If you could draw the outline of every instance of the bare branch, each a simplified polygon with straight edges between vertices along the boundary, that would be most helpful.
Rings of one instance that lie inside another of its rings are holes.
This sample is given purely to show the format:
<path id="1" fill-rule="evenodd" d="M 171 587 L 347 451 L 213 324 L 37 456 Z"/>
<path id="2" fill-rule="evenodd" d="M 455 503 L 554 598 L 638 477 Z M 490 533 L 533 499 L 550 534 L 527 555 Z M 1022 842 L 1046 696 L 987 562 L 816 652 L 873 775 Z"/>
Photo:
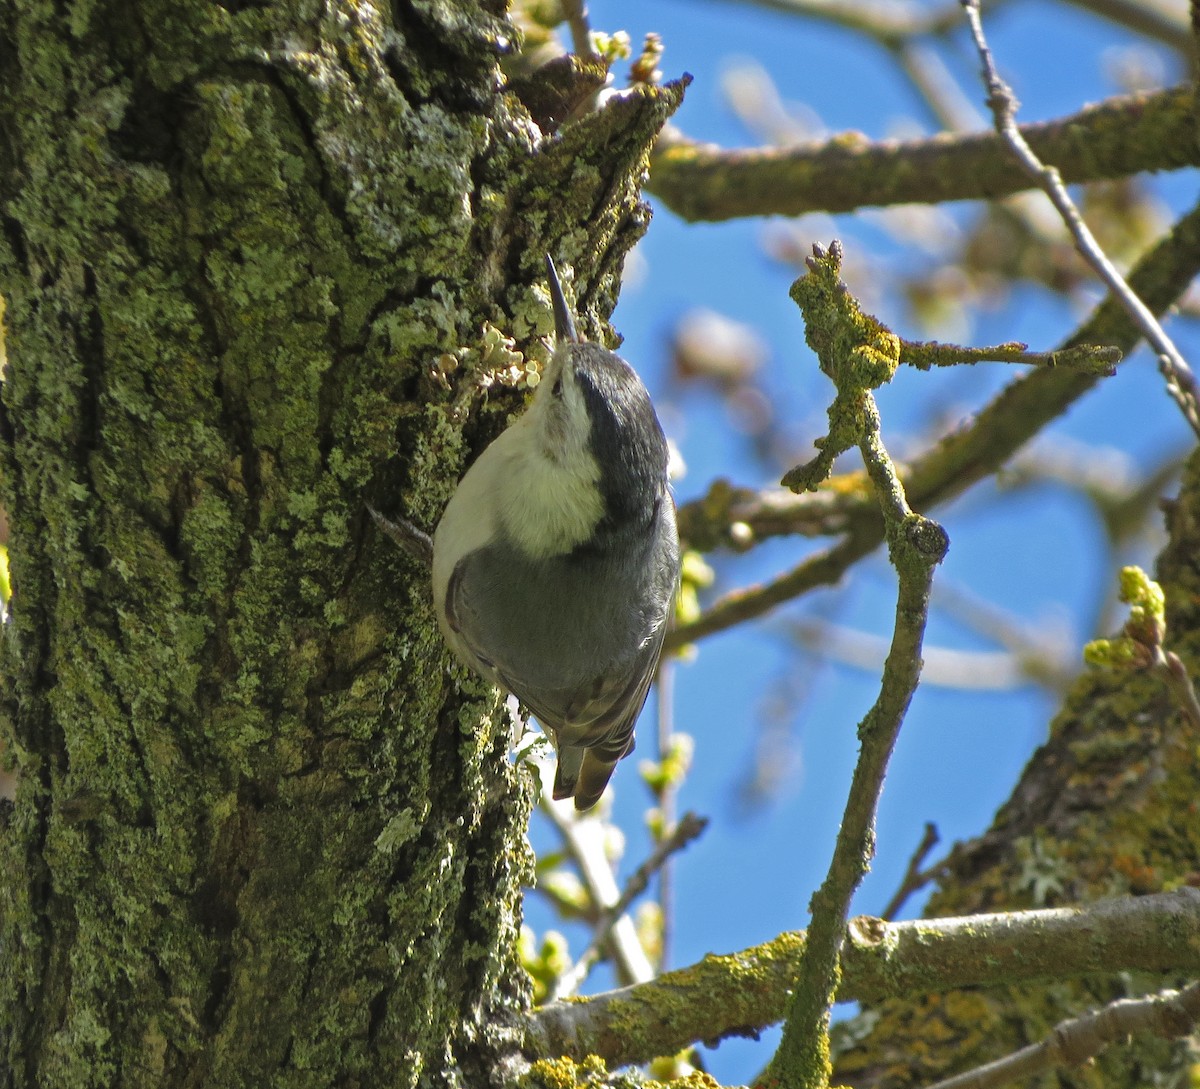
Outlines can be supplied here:
<path id="1" fill-rule="evenodd" d="M 924 861 L 939 841 L 939 834 L 936 825 L 931 822 L 926 822 L 922 838 L 909 861 L 899 887 L 883 911 L 881 917 L 886 921 L 891 921 L 899 912 L 908 898 L 931 880 L 938 867 L 927 870 L 922 869 Z"/>
<path id="2" fill-rule="evenodd" d="M 1060 1023 L 1046 1039 L 996 1061 L 936 1083 L 928 1089 L 991 1089 L 1018 1079 L 1027 1079 L 1057 1068 L 1082 1065 L 1093 1058 L 1110 1043 L 1124 1041 L 1128 1036 L 1151 1033 L 1167 1038 L 1176 1038 L 1188 1035 L 1200 1019 L 1200 984 L 1193 984 L 1182 991 L 1169 990 L 1141 999 L 1121 999 L 1089 1014 Z"/>
<path id="3" fill-rule="evenodd" d="M 675 704 L 674 698 L 675 682 L 674 658 L 664 658 L 660 662 L 656 682 L 656 727 L 657 757 L 660 768 L 668 761 L 674 744 Z M 674 921 L 674 883 L 669 851 L 656 867 L 659 875 L 657 893 L 660 916 L 660 952 L 656 966 L 659 972 L 669 966 L 669 958 Z M 656 795 L 658 817 L 651 822 L 660 830 L 673 830 L 662 842 L 667 843 L 683 824 L 676 824 L 678 792 L 681 783 L 678 777 L 665 777 L 666 781 L 659 786 L 650 784 Z M 685 814 L 684 820 L 700 820 L 690 813 Z M 699 836 L 707 820 L 694 833 Z"/>
<path id="4" fill-rule="evenodd" d="M 562 0 L 561 7 L 571 33 L 573 52 L 580 57 L 595 57 L 596 54 L 592 44 L 589 17 L 585 0 Z"/>
<path id="5" fill-rule="evenodd" d="M 1077 646 L 1070 647 L 1070 655 L 1030 631 L 1019 646 L 1003 651 L 969 651 L 927 645 L 924 650 L 923 682 L 927 685 L 965 691 L 1001 691 L 1041 684 L 1060 694 L 1079 672 Z M 815 657 L 877 674 L 889 645 L 886 637 L 824 621 L 800 620 L 788 625 L 788 631 L 802 647 Z"/>
<path id="6" fill-rule="evenodd" d="M 971 131 L 979 128 L 981 120 L 972 101 L 965 95 L 938 52 L 931 43 L 909 39 L 892 48 L 897 62 L 907 78 L 925 102 L 938 125 L 946 131 L 955 132 Z"/>
<path id="7" fill-rule="evenodd" d="M 601 910 L 618 903 L 620 896 L 612 868 L 604 851 L 603 822 L 595 817 L 579 818 L 567 804 L 550 800 L 549 790 L 544 790 L 542 808 L 556 826 L 579 870 L 593 903 Z M 621 914 L 607 924 L 609 944 L 619 975 L 630 982 L 645 982 L 653 977 L 654 971 L 642 948 L 632 921 L 627 915 Z"/>
<path id="8" fill-rule="evenodd" d="M 1023 169 L 1047 195 L 1075 240 L 1076 248 L 1130 315 L 1157 356 L 1169 392 L 1194 432 L 1200 437 L 1200 406 L 1195 378 L 1182 355 L 1150 310 L 1132 290 L 1095 239 L 1069 195 L 1058 170 L 1048 166 L 1034 151 L 1016 125 L 1017 102 L 1011 89 L 999 75 L 985 37 L 979 12 L 979 0 L 962 0 L 980 59 L 997 132 L 1010 148 Z"/>
<path id="9" fill-rule="evenodd" d="M 671 856 L 683 849 L 702 833 L 708 824 L 707 819 L 688 812 L 630 877 L 617 901 L 610 907 L 604 908 L 595 924 L 592 942 L 576 962 L 572 969 L 563 976 L 554 989 L 553 1000 L 562 1000 L 575 993 L 593 967 L 600 959 L 615 922 L 625 914 L 635 899 L 645 891 L 652 877 L 664 866 Z"/>

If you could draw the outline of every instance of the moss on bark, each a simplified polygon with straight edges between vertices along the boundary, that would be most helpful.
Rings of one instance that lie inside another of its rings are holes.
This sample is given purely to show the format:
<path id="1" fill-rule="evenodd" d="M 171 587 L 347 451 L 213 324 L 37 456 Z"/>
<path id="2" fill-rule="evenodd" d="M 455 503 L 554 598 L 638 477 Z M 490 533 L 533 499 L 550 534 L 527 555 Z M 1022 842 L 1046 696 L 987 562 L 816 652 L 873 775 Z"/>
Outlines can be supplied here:
<path id="1" fill-rule="evenodd" d="M 7 301 L 7 369 L 0 465 L 12 530 L 13 614 L 4 636 L 1 730 L 18 775 L 18 799 L 3 816 L 0 906 L 0 1084 L 15 1086 L 413 1086 L 480 1082 L 506 1044 L 503 1011 L 528 1001 L 515 953 L 531 781 L 508 761 L 510 723 L 494 692 L 450 669 L 429 609 L 426 575 L 368 528 L 364 500 L 431 526 L 472 449 L 499 426 L 517 395 L 499 388 L 481 414 L 486 323 L 510 332 L 517 351 L 537 355 L 551 318 L 534 285 L 544 248 L 593 261 L 578 294 L 604 308 L 614 297 L 613 272 L 646 219 L 636 195 L 649 141 L 679 100 L 679 89 L 638 91 L 554 138 L 542 137 L 499 76 L 496 59 L 510 37 L 499 3 L 326 4 L 127 0 L 61 6 L 13 0 L 0 27 L 0 291 Z"/>

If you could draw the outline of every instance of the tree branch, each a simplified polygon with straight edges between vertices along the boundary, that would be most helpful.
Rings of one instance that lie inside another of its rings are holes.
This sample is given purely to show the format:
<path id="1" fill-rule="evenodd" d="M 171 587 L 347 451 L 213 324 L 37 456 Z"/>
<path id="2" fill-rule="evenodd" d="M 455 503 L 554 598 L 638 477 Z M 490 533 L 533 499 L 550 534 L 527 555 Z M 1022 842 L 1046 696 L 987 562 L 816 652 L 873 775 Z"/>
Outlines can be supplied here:
<path id="1" fill-rule="evenodd" d="M 1200 973 L 1200 889 L 1183 887 L 1169 893 L 1105 900 L 1087 906 L 890 923 L 864 916 L 851 920 L 842 957 L 840 1000 L 870 1002 L 968 986 L 1070 979 L 1126 971 Z M 727 956 L 710 955 L 696 965 L 660 976 L 649 983 L 607 992 L 589 999 L 549 1004 L 527 1016 L 524 1049 L 528 1057 L 568 1056 L 580 1061 L 593 1052 L 615 1067 L 675 1052 L 692 1043 L 754 1033 L 783 1017 L 805 945 L 804 932 L 789 932 L 761 945 Z"/>
<path id="2" fill-rule="evenodd" d="M 604 850 L 604 823 L 596 817 L 579 818 L 568 804 L 551 800 L 549 791 L 544 789 L 541 807 L 558 829 L 571 856 L 577 865 L 592 902 L 601 914 L 621 899 L 613 870 Z M 636 982 L 643 982 L 652 978 L 654 971 L 641 945 L 632 918 L 622 913 L 607 922 L 608 942 L 619 977 Z"/>
<path id="3" fill-rule="evenodd" d="M 914 141 L 871 141 L 860 134 L 842 133 L 827 141 L 785 148 L 724 149 L 667 133 L 660 137 L 653 154 L 648 190 L 687 221 L 717 221 L 759 215 L 798 215 L 813 211 L 844 212 L 863 207 L 915 202 L 929 204 L 968 199 L 997 199 L 1034 187 L 996 132 L 934 136 Z M 1115 97 L 1060 120 L 1021 126 L 1020 131 L 1039 157 L 1056 163 L 1067 183 L 1117 178 L 1148 171 L 1172 170 L 1200 163 L 1200 150 L 1194 130 L 1192 88 L 1186 85 L 1162 91 Z"/>
<path id="4" fill-rule="evenodd" d="M 978 0 L 962 0 L 983 69 L 983 76 L 996 129 L 1026 173 L 1047 195 L 1075 240 L 1077 250 L 1129 314 L 1156 355 L 1169 392 L 1194 432 L 1200 437 L 1200 414 L 1195 377 L 1178 349 L 1151 312 L 1132 290 L 1097 242 L 1068 193 L 1057 168 L 1048 166 L 1032 149 L 1019 130 L 1016 121 L 1017 102 L 1011 89 L 999 75 L 984 34 Z"/>
<path id="5" fill-rule="evenodd" d="M 589 16 L 584 0 L 562 0 L 562 11 L 571 33 L 573 52 L 580 57 L 596 57 L 592 43 Z"/>
<path id="6" fill-rule="evenodd" d="M 728 541 L 732 524 L 748 530 L 738 536 L 743 548 L 757 538 L 781 533 L 841 530 L 843 540 L 810 557 L 774 581 L 726 594 L 694 621 L 681 625 L 667 636 L 668 647 L 677 647 L 757 616 L 817 586 L 835 584 L 856 561 L 871 552 L 883 541 L 883 525 L 863 480 L 839 476 L 836 487 L 804 496 L 775 492 L 759 501 L 725 485 L 704 499 L 681 507 L 680 522 L 690 543 L 694 533 L 709 541 Z M 911 502 L 923 511 L 956 497 L 983 478 L 997 471 L 1025 442 L 1092 388 L 1097 376 L 1054 368 L 1042 368 L 1011 383 L 965 427 L 950 434 L 907 466 L 901 475 Z M 1169 234 L 1139 261 L 1129 277 L 1130 286 L 1154 313 L 1164 312 L 1200 271 L 1200 209 L 1199 205 L 1179 221 Z M 1099 342 L 1119 347 L 1127 355 L 1140 339 L 1140 331 L 1116 301 L 1109 296 L 1062 347 Z"/>
<path id="7" fill-rule="evenodd" d="M 829 412 L 830 428 L 816 460 L 785 475 L 784 483 L 813 490 L 827 472 L 837 451 L 857 444 L 884 520 L 890 558 L 897 572 L 898 594 L 892 646 L 884 666 L 878 699 L 858 727 L 860 750 L 828 874 L 811 901 L 812 918 L 781 1043 L 760 1083 L 825 1087 L 831 1071 L 828 1042 L 829 1017 L 841 977 L 840 959 L 850 902 L 873 857 L 875 815 L 887 765 L 920 674 L 922 646 L 934 568 L 943 558 L 950 541 L 941 527 L 911 510 L 897 472 L 881 440 L 879 414 L 871 391 L 890 380 L 899 358 L 899 339 L 862 313 L 840 279 L 841 247 L 835 242 L 827 251 L 815 245 L 807 274 L 793 285 L 791 295 L 803 311 L 807 341 L 817 354 L 822 371 L 834 381 L 837 393 Z"/>
<path id="8" fill-rule="evenodd" d="M 708 820 L 688 811 L 664 839 L 659 843 L 648 857 L 629 878 L 617 901 L 610 906 L 603 907 L 595 923 L 592 941 L 573 966 L 558 982 L 554 989 L 553 1000 L 562 1000 L 574 994 L 592 968 L 600 959 L 616 922 L 625 915 L 634 900 L 646 890 L 652 877 L 666 864 L 670 857 L 684 848 L 702 833 L 708 824 Z"/>
<path id="9" fill-rule="evenodd" d="M 923 869 L 923 863 L 940 839 L 935 823 L 926 821 L 922 838 L 909 860 L 899 887 L 883 910 L 881 917 L 887 921 L 892 921 L 912 894 L 922 888 L 932 880 L 939 867 L 935 865 L 929 869 Z"/>
<path id="10" fill-rule="evenodd" d="M 1171 990 L 1139 999 L 1120 999 L 1086 1015 L 1060 1023 L 1046 1039 L 1003 1058 L 934 1084 L 930 1089 L 990 1089 L 1018 1079 L 1027 1079 L 1054 1069 L 1087 1063 L 1109 1044 L 1136 1035 L 1154 1034 L 1167 1038 L 1176 1038 L 1188 1035 L 1200 1019 L 1200 984 L 1193 984 L 1182 991 Z"/>

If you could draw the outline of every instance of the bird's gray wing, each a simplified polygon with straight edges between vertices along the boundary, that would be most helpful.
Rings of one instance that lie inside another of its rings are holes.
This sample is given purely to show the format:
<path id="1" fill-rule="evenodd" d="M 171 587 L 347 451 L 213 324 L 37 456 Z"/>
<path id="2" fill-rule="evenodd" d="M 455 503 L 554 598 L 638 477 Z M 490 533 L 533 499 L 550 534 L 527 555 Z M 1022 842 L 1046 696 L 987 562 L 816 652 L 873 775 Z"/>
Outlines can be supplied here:
<path id="1" fill-rule="evenodd" d="M 667 626 L 665 618 L 626 669 L 599 677 L 577 695 L 557 732 L 559 751 L 553 794 L 556 799 L 574 796 L 576 810 L 589 810 L 600 799 L 619 761 L 634 750 L 634 727 L 646 700 L 656 671 Z"/>
<path id="2" fill-rule="evenodd" d="M 628 576 L 605 559 L 564 559 L 533 563 L 500 543 L 467 555 L 456 567 L 446 587 L 445 616 L 460 651 L 480 673 L 511 691 L 535 715 L 560 752 L 555 797 L 575 796 L 577 809 L 589 808 L 599 798 L 617 762 L 632 749 L 633 727 L 647 697 L 664 638 L 677 571 L 677 553 L 668 539 L 661 544 L 646 579 L 658 581 L 635 588 L 634 600 L 659 602 L 658 615 L 641 614 L 649 634 L 628 654 L 626 639 L 639 622 L 612 588 Z M 547 616 L 546 602 L 554 602 L 560 609 Z"/>

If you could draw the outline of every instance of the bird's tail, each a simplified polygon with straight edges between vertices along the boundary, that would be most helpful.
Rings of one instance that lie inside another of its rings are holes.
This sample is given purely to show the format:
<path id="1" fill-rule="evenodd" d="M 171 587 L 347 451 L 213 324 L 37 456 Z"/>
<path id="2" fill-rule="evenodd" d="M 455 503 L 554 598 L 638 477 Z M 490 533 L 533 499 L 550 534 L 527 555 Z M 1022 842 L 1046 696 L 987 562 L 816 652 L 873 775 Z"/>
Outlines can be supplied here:
<path id="1" fill-rule="evenodd" d="M 581 769 L 578 774 L 574 790 L 574 804 L 577 811 L 582 812 L 590 809 L 599 801 L 613 774 L 617 763 L 616 759 L 607 758 L 594 749 L 585 750 Z"/>
<path id="2" fill-rule="evenodd" d="M 558 801 L 574 795 L 584 761 L 585 749 L 580 746 L 558 746 L 557 763 L 553 788 L 553 798 Z"/>
<path id="3" fill-rule="evenodd" d="M 559 745 L 553 795 L 555 801 L 574 796 L 575 809 L 580 812 L 588 811 L 599 801 L 611 778 L 619 761 L 635 749 L 631 730 L 607 739 L 600 744 L 588 747 Z"/>

